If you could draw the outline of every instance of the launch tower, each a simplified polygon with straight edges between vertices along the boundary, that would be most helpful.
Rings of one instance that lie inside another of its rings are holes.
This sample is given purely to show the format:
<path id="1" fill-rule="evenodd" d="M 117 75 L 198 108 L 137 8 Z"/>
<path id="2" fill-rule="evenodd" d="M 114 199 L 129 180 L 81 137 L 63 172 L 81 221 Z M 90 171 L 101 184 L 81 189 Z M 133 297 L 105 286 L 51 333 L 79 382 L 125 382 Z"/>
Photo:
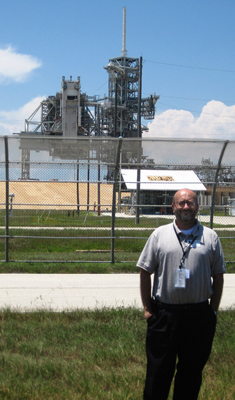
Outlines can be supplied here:
<path id="1" fill-rule="evenodd" d="M 97 96 L 89 96 L 85 93 L 81 92 L 80 77 L 73 81 L 71 76 L 69 80 L 62 78 L 61 91 L 54 96 L 50 96 L 45 99 L 25 122 L 25 131 L 20 133 L 26 133 L 70 137 L 74 137 L 82 135 L 89 136 L 136 137 L 141 137 L 143 131 L 148 129 L 142 125 L 138 129 L 138 116 L 148 120 L 154 118 L 155 112 L 155 105 L 159 97 L 152 93 L 148 98 L 141 98 L 142 66 L 142 59 L 128 57 L 126 47 L 126 9 L 124 6 L 123 15 L 123 42 L 121 56 L 119 57 L 110 59 L 108 65 L 104 67 L 107 71 L 109 75 L 108 86 L 108 96 L 101 98 Z M 40 112 L 41 119 L 39 123 L 35 121 L 35 117 Z"/>

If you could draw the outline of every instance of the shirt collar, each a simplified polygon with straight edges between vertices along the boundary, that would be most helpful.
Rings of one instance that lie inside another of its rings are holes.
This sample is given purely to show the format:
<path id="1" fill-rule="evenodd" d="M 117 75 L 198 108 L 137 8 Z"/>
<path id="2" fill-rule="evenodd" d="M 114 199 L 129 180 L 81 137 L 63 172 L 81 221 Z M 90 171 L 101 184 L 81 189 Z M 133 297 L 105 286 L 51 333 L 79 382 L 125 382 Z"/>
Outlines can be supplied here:
<path id="1" fill-rule="evenodd" d="M 198 235 L 199 233 L 199 229 L 200 225 L 197 219 L 196 220 L 196 221 L 193 232 L 191 234 L 193 237 Z M 178 227 L 176 224 L 176 220 L 173 221 L 174 228 L 176 232 L 177 236 L 178 235 L 181 233 L 182 235 L 182 232 Z"/>

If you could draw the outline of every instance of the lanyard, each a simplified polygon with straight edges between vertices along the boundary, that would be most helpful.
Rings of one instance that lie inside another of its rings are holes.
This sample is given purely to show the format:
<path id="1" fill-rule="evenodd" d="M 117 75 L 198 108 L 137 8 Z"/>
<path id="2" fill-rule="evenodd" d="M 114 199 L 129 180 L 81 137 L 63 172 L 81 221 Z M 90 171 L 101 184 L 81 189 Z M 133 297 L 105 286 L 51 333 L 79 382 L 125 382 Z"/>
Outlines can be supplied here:
<path id="1" fill-rule="evenodd" d="M 175 232 L 183 253 L 183 255 L 180 261 L 179 269 L 181 269 L 184 265 L 185 258 L 187 253 L 190 249 L 195 240 L 196 240 L 197 236 L 194 236 L 193 240 L 189 243 L 186 249 L 184 251 L 182 244 L 178 235 L 175 229 Z"/>

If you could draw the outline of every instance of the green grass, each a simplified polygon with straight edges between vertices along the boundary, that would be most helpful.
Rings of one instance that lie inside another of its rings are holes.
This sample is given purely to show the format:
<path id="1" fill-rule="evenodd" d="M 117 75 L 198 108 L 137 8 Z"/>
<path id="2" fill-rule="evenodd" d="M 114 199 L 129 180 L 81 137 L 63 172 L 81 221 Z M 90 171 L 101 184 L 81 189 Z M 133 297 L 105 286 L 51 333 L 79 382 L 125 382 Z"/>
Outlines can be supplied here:
<path id="1" fill-rule="evenodd" d="M 136 263 L 124 263 L 120 264 L 102 263 L 84 263 L 86 262 L 78 263 L 45 263 L 41 262 L 37 263 L 13 262 L 5 263 L 0 263 L 0 273 L 29 273 L 52 274 L 54 273 L 59 274 L 100 274 L 123 273 L 138 273 L 139 271 L 136 267 Z"/>
<path id="2" fill-rule="evenodd" d="M 46 263 L 40 262 L 36 263 L 34 262 L 30 263 L 22 262 L 11 262 L 7 263 L 3 262 L 0 265 L 0 273 L 27 273 L 54 274 L 52 273 L 61 274 L 92 274 L 133 273 L 138 273 L 139 271 L 136 266 L 136 263 L 115 263 L 113 264 L 100 262 L 102 263 L 84 263 L 86 262 L 78 263 Z M 235 273 L 235 264 L 226 264 L 227 273 Z"/>
<path id="3" fill-rule="evenodd" d="M 9 223 L 10 227 L 22 226 L 39 227 L 68 227 L 66 226 L 75 227 L 111 227 L 112 222 L 112 218 L 102 213 L 98 216 L 97 212 L 93 212 L 91 207 L 90 211 L 80 211 L 79 214 L 73 210 L 46 210 L 23 209 L 13 210 L 13 213 L 9 215 Z M 140 215 L 139 224 L 136 226 L 135 216 L 130 216 L 129 214 L 128 218 L 122 217 L 115 218 L 115 227 L 141 227 L 154 228 L 161 225 L 169 223 L 169 219 L 162 218 L 161 215 L 150 216 L 144 215 Z M 3 208 L 0 212 L 0 226 L 5 226 L 5 211 Z M 214 216 L 224 216 L 224 213 L 219 211 L 215 211 Z M 218 224 L 214 224 L 214 227 L 224 227 L 224 225 Z M 235 223 L 235 218 L 234 220 L 234 224 L 230 226 L 234 227 Z M 173 215 L 168 217 L 173 219 Z M 209 223 L 205 223 L 204 225 L 209 225 Z M 208 214 L 206 212 L 202 215 Z"/>
<path id="4" fill-rule="evenodd" d="M 143 317 L 143 312 L 135 309 L 124 309 L 120 308 L 89 311 L 76 311 L 69 313 L 57 313 L 42 311 L 31 313 L 20 313 L 1 310 L 0 316 L 0 398 L 4 400 L 8 399 L 15 400 L 76 400 L 80 399 L 93 400 L 113 400 L 142 399 L 146 363 L 145 350 L 145 342 L 146 324 Z M 226 400 L 235 398 L 235 311 L 227 311 L 218 313 L 218 325 L 212 353 L 204 372 L 203 383 L 199 400 Z"/>
<path id="5" fill-rule="evenodd" d="M 9 225 L 12 227 L 20 226 L 41 227 L 68 227 L 66 226 L 75 227 L 111 227 L 112 221 L 112 217 L 101 213 L 99 217 L 95 212 L 80 211 L 77 215 L 76 211 L 54 210 L 39 210 L 28 209 L 24 210 L 14 210 L 12 215 L 9 216 Z M 138 226 L 141 227 L 154 227 L 170 222 L 160 216 L 156 216 L 152 218 L 148 218 L 147 216 L 141 216 Z M 132 218 L 119 217 L 115 219 L 115 225 L 118 227 L 128 226 L 129 227 L 136 227 L 135 216 L 130 217 Z M 0 210 L 0 226 L 5 224 L 5 210 Z"/>

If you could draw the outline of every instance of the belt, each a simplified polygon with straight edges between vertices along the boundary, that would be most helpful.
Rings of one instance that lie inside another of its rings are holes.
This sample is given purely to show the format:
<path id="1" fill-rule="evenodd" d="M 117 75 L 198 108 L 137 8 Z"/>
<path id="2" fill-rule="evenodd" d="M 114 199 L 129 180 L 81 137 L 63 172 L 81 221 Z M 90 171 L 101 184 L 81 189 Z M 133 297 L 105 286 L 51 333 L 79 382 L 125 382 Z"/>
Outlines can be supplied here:
<path id="1" fill-rule="evenodd" d="M 174 304 L 162 303 L 154 299 L 152 299 L 152 303 L 153 311 L 155 310 L 159 310 L 163 309 L 171 311 L 191 311 L 205 308 L 209 305 L 208 300 L 200 303 L 182 304 Z"/>

